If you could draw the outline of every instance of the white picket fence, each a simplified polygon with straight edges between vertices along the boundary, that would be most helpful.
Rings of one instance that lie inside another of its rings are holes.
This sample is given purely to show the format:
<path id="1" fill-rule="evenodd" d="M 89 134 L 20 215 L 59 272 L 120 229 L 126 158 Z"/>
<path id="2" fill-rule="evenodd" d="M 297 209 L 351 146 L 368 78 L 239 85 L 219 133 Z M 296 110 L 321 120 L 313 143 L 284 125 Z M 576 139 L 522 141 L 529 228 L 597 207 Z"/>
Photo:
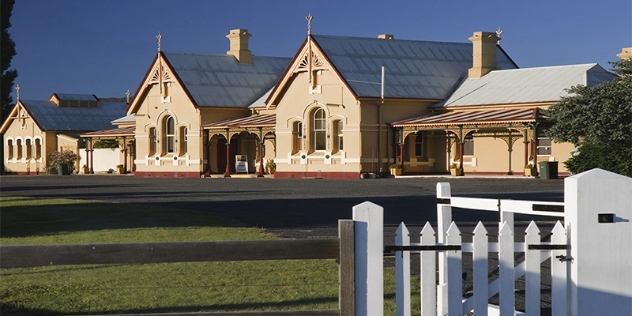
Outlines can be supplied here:
<path id="1" fill-rule="evenodd" d="M 550 257 L 551 301 L 551 314 L 579 316 L 600 315 L 632 315 L 632 248 L 628 246 L 632 238 L 632 179 L 597 169 L 565 179 L 565 203 L 451 197 L 449 183 L 437 183 L 437 232 L 428 222 L 422 229 L 418 243 L 411 243 L 408 228 L 403 223 L 399 226 L 394 245 L 383 247 L 383 208 L 367 201 L 353 208 L 356 243 L 355 256 L 356 268 L 355 277 L 356 315 L 383 315 L 383 252 L 395 252 L 396 278 L 396 315 L 411 315 L 411 279 L 410 252 L 419 253 L 421 316 L 465 315 L 473 311 L 475 316 L 488 315 L 540 315 L 541 287 L 541 264 Z M 496 211 L 501 213 L 497 241 L 490 243 L 487 229 L 480 221 L 473 232 L 472 242 L 462 242 L 461 232 L 451 218 L 451 207 Z M 532 221 L 526 228 L 523 241 L 517 242 L 514 237 L 513 213 L 565 218 L 563 226 L 559 221 L 552 228 L 550 241 L 544 242 L 540 235 L 540 228 Z M 463 298 L 462 275 L 463 253 L 472 253 L 472 267 L 473 295 Z M 515 306 L 515 280 L 524 276 L 525 312 L 517 312 Z M 489 273 L 490 253 L 497 253 L 498 275 L 490 284 Z M 499 305 L 488 305 L 489 298 L 498 294 Z M 524 253 L 523 260 L 515 265 L 516 253 Z"/>

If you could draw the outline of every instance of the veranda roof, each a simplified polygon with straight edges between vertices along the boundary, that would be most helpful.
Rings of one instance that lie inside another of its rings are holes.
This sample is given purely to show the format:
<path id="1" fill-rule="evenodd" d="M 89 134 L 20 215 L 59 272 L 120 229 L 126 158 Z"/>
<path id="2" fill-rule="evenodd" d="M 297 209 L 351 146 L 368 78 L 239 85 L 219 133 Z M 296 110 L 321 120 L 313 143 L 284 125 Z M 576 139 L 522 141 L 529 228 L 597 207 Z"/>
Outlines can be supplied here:
<path id="1" fill-rule="evenodd" d="M 124 128 L 120 128 L 105 130 L 101 130 L 92 132 L 84 133 L 79 136 L 83 137 L 89 137 L 93 138 L 102 137 L 117 137 L 128 136 L 133 137 L 135 133 L 135 127 L 128 127 Z"/>
<path id="2" fill-rule="evenodd" d="M 460 125 L 475 125 L 498 124 L 515 124 L 530 123 L 542 120 L 546 118 L 541 109 L 537 108 L 529 108 L 525 109 L 512 109 L 477 111 L 458 111 L 446 112 L 438 114 L 430 114 L 414 118 L 399 121 L 391 124 L 392 126 L 397 127 L 436 128 Z"/>
<path id="3" fill-rule="evenodd" d="M 223 129 L 232 128 L 273 127 L 276 125 L 276 114 L 262 114 L 260 115 L 255 115 L 234 119 L 230 119 L 212 123 L 204 125 L 202 129 Z"/>

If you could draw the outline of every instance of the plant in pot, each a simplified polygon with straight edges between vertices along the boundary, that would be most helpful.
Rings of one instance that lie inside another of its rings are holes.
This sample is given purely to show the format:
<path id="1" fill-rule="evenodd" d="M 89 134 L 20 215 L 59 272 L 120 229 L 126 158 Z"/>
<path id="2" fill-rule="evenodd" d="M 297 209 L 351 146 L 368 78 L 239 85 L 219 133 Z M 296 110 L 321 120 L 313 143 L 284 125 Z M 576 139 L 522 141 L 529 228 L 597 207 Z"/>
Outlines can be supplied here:
<path id="1" fill-rule="evenodd" d="M 530 164 L 525 165 L 524 170 L 524 175 L 527 176 L 534 176 L 535 174 L 535 168 L 533 164 L 529 163 Z"/>
<path id="2" fill-rule="evenodd" d="M 116 166 L 117 168 L 118 173 L 120 174 L 124 174 L 125 172 L 125 168 L 123 164 L 120 164 Z"/>
<path id="3" fill-rule="evenodd" d="M 462 170 L 459 165 L 458 163 L 454 162 L 450 164 L 450 172 L 452 176 L 461 176 L 462 174 Z"/>
<path id="4" fill-rule="evenodd" d="M 275 164 L 274 160 L 269 160 L 266 164 L 266 169 L 267 169 L 269 174 L 274 174 L 276 170 L 276 162 Z"/>
<path id="5" fill-rule="evenodd" d="M 77 154 L 70 150 L 63 150 L 61 151 L 55 151 L 48 155 L 47 160 L 47 170 L 49 174 L 67 175 L 71 174 L 75 168 L 75 163 L 78 158 Z"/>
<path id="6" fill-rule="evenodd" d="M 391 175 L 396 176 L 400 176 L 402 173 L 402 169 L 400 165 L 398 164 L 392 164 L 389 166 Z"/>

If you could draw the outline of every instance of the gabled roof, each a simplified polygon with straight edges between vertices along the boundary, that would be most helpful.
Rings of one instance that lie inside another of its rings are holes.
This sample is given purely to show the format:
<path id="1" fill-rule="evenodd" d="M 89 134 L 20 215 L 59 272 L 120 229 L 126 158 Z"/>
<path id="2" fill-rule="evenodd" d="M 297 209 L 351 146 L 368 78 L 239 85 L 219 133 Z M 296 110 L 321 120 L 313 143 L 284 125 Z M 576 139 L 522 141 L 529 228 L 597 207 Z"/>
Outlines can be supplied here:
<path id="1" fill-rule="evenodd" d="M 246 108 L 255 102 L 272 88 L 288 65 L 290 58 L 276 57 L 265 57 L 253 56 L 252 64 L 240 63 L 231 55 L 176 53 L 164 52 L 164 57 L 172 70 L 197 107 L 213 107 Z"/>
<path id="2" fill-rule="evenodd" d="M 463 43 L 386 39 L 319 35 L 311 35 L 317 46 L 325 53 L 327 58 L 358 97 L 381 97 L 381 67 L 385 65 L 385 98 L 399 98 L 432 99 L 441 100 L 445 99 L 462 77 L 467 76 L 467 70 L 472 67 L 472 43 Z M 518 67 L 498 45 L 497 50 L 497 68 L 502 69 L 513 69 Z"/>
<path id="3" fill-rule="evenodd" d="M 125 115 L 125 109 L 127 104 L 123 102 L 99 102 L 99 106 L 95 108 L 67 107 L 62 107 L 56 106 L 52 101 L 42 101 L 20 100 L 19 105 L 23 106 L 27 113 L 35 122 L 42 131 L 91 131 L 112 128 L 111 122 Z"/>
<path id="4" fill-rule="evenodd" d="M 575 65 L 544 67 L 492 71 L 481 78 L 466 79 L 446 101 L 436 106 L 444 107 L 500 104 L 556 102 L 568 94 L 565 90 L 576 85 L 593 86 L 602 82 L 614 80 L 615 76 L 597 64 L 581 64 Z"/>

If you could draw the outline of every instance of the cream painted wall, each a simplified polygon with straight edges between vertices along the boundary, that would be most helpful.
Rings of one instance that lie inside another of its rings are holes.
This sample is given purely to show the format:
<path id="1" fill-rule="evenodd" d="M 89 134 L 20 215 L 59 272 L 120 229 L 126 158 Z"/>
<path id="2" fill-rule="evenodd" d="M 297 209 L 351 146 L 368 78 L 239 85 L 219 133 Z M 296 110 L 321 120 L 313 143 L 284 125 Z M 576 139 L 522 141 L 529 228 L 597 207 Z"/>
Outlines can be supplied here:
<path id="1" fill-rule="evenodd" d="M 136 129 L 135 133 L 136 143 L 136 157 L 135 162 L 137 172 L 197 172 L 202 170 L 202 137 L 199 112 L 192 104 L 180 85 L 176 82 L 165 83 L 167 87 L 167 96 L 161 94 L 158 84 L 153 84 L 148 87 L 140 104 L 135 113 L 136 121 Z M 174 117 L 176 143 L 174 153 L 161 153 L 164 141 L 156 143 L 157 154 L 149 155 L 149 128 L 156 128 L 156 135 L 159 140 L 164 128 L 163 123 L 168 116 Z M 187 153 L 179 153 L 180 144 L 185 135 L 187 139 Z M 183 136 L 181 127 L 186 127 L 187 131 Z"/>
<path id="2" fill-rule="evenodd" d="M 29 170 L 34 173 L 38 167 L 44 173 L 47 153 L 55 150 L 56 142 L 54 137 L 52 146 L 46 146 L 46 139 L 41 130 L 29 116 L 22 119 L 12 119 L 4 135 L 4 145 L 3 143 L 5 172 L 9 173 L 14 172 L 23 173 Z M 38 139 L 41 145 L 38 158 L 36 142 Z M 12 143 L 13 151 L 12 157 L 10 156 L 9 143 Z M 26 111 L 19 104 L 19 113 L 26 113 Z M 31 149 L 30 154 L 28 151 L 27 141 L 31 143 Z M 18 153 L 18 140 L 21 144 L 21 153 Z M 45 150 L 50 147 L 54 148 L 50 151 Z"/>

